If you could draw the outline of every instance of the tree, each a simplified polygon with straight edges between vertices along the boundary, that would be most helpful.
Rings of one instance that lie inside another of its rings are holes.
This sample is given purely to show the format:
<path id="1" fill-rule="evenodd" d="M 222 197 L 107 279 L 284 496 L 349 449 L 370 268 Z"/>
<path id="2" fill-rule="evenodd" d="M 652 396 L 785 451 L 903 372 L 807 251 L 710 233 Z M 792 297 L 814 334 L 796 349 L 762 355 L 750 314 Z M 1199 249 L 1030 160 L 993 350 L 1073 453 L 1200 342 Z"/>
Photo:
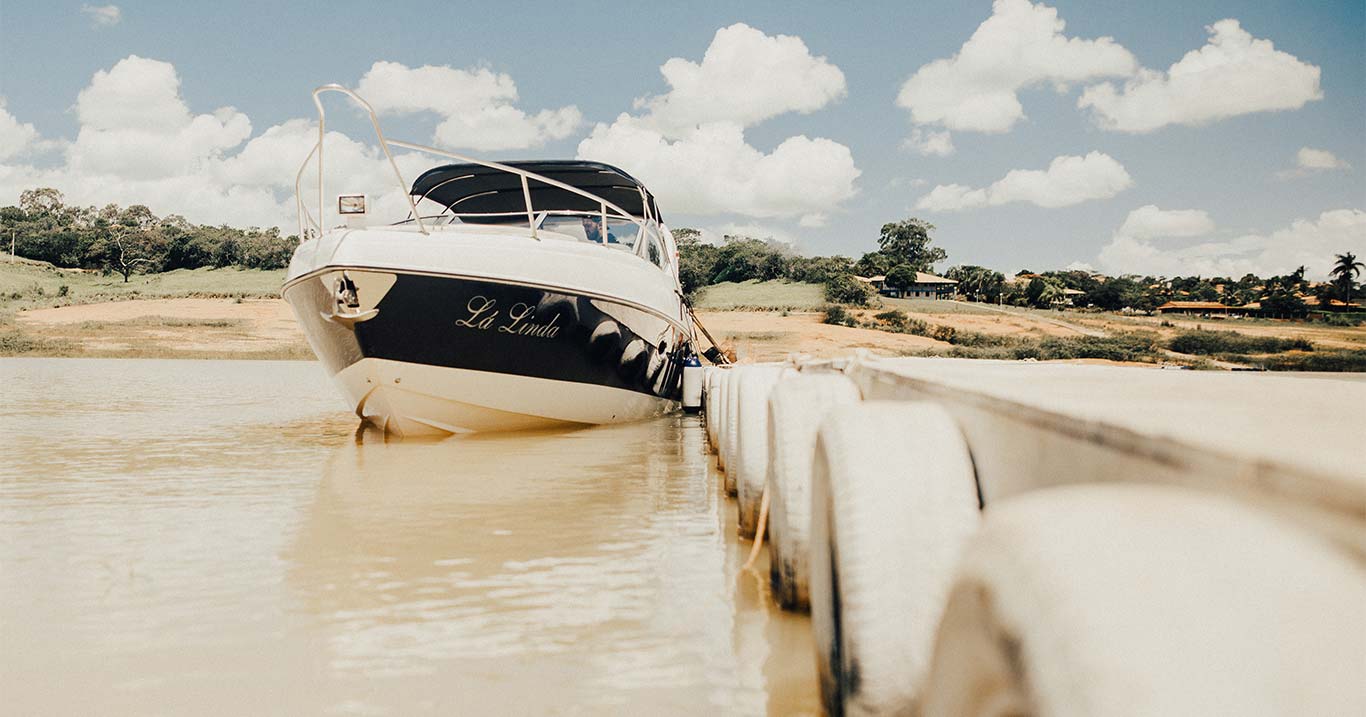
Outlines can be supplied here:
<path id="1" fill-rule="evenodd" d="M 876 292 L 870 284 L 862 281 L 849 274 L 834 275 L 826 281 L 824 287 L 826 300 L 835 304 L 847 304 L 859 306 L 866 306 L 872 303 L 876 297 Z"/>
<path id="2" fill-rule="evenodd" d="M 898 264 L 906 264 L 918 271 L 930 271 L 934 264 L 947 259 L 947 252 L 942 248 L 930 246 L 932 242 L 930 234 L 935 228 L 933 224 L 917 218 L 911 218 L 898 222 L 883 224 L 878 240 L 879 252 L 891 258 L 893 268 Z"/>
<path id="3" fill-rule="evenodd" d="M 1337 286 L 1345 304 L 1350 308 L 1354 283 L 1356 278 L 1366 266 L 1351 252 L 1336 255 L 1335 264 L 1329 275 L 1333 277 L 1333 283 Z"/>
<path id="4" fill-rule="evenodd" d="M 42 187 L 21 192 L 19 206 L 27 215 L 53 215 L 59 213 L 64 206 L 64 195 L 56 188 Z"/>
<path id="5" fill-rule="evenodd" d="M 679 258 L 679 278 L 684 294 L 690 300 L 695 297 L 697 291 L 711 283 L 711 278 L 714 274 L 718 251 L 718 247 L 704 242 L 700 231 L 688 227 L 671 231 L 678 246 Z"/>
<path id="6" fill-rule="evenodd" d="M 885 283 L 888 287 L 902 291 L 907 291 L 918 282 L 918 274 L 917 270 L 908 264 L 903 263 L 892 268 L 885 276 Z"/>
<path id="7" fill-rule="evenodd" d="M 1004 284 L 1005 278 L 1003 274 L 984 267 L 973 265 L 962 265 L 952 267 L 945 273 L 945 277 L 959 282 L 958 291 L 968 298 L 975 301 L 995 302 L 1001 294 Z"/>
<path id="8" fill-rule="evenodd" d="M 864 254 L 855 265 L 854 269 L 860 276 L 869 277 L 885 275 L 897 264 L 892 257 L 879 251 L 875 251 Z"/>
<path id="9" fill-rule="evenodd" d="M 113 233 L 110 237 L 108 251 L 108 261 L 110 268 L 122 275 L 125 283 L 129 281 L 131 274 L 138 264 L 151 264 L 153 260 L 148 257 L 148 245 L 146 233 L 140 232 L 131 232 L 126 230 Z"/>

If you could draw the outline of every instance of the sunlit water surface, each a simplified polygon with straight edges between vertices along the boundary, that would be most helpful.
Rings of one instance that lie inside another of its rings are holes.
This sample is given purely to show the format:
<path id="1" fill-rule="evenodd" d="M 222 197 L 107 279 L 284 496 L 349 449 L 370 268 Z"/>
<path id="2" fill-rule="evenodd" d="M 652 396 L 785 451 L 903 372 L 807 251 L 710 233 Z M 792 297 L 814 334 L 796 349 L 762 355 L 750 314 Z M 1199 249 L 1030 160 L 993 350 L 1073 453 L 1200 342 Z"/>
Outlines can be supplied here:
<path id="1" fill-rule="evenodd" d="M 298 362 L 0 359 L 0 701 L 6 714 L 204 713 L 247 714 L 577 713 L 786 714 L 816 711 L 813 653 L 806 621 L 771 606 L 765 567 L 741 573 L 746 545 L 735 542 L 733 505 L 721 495 L 699 421 L 679 415 L 638 424 L 553 432 L 462 437 L 436 442 L 386 442 L 372 431 L 360 435 L 317 365 Z"/>

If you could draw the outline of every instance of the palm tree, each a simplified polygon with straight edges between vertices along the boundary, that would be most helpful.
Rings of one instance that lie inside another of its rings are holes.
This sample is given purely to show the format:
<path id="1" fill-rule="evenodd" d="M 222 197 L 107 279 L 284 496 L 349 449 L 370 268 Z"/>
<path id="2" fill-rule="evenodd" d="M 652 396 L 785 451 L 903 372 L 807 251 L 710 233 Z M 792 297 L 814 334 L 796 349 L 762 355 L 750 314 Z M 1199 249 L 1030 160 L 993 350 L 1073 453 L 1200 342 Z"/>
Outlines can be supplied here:
<path id="1" fill-rule="evenodd" d="M 1354 281 L 1366 266 L 1356 258 L 1352 252 L 1336 255 L 1336 262 L 1330 274 L 1334 279 L 1334 283 L 1338 284 L 1341 289 L 1345 304 L 1350 311 Z"/>

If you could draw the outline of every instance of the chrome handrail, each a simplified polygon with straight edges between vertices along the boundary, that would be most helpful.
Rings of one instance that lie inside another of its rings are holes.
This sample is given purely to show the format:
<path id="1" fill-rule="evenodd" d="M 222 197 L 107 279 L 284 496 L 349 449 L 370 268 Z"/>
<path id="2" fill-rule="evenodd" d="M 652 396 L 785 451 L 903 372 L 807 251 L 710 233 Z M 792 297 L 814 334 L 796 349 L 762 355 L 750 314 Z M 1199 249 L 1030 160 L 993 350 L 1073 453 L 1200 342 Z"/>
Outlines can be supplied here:
<path id="1" fill-rule="evenodd" d="M 355 92 L 343 86 L 334 83 L 316 87 L 312 94 L 314 104 L 319 114 L 319 136 L 317 145 L 319 201 L 319 222 L 325 216 L 324 165 L 325 110 L 319 95 L 328 92 L 336 92 L 352 98 L 364 108 L 370 119 L 382 149 L 390 164 L 413 214 L 417 219 L 419 229 L 424 235 L 429 233 L 418 214 L 406 183 L 393 157 L 372 106 Z"/>
<path id="2" fill-rule="evenodd" d="M 538 239 L 535 214 L 529 187 L 529 179 L 590 199 L 599 204 L 605 235 L 609 208 L 638 226 L 643 235 L 646 223 L 651 219 L 648 203 L 642 190 L 645 218 L 637 219 L 628 211 L 598 195 L 539 174 L 496 162 L 481 160 L 428 146 L 385 137 L 375 112 L 370 104 L 351 89 L 335 83 L 321 86 L 313 91 L 313 100 L 319 115 L 319 129 L 318 140 L 303 162 L 296 176 L 296 207 L 299 212 L 301 239 L 310 224 L 321 234 L 325 213 L 324 163 L 325 111 L 319 96 L 325 93 L 335 92 L 346 95 L 360 104 L 368 115 L 382 150 L 387 158 L 410 209 L 411 215 L 423 235 L 430 233 L 417 210 L 411 194 L 410 185 L 404 180 L 391 151 L 391 146 L 428 153 L 513 174 L 520 176 L 530 232 L 533 238 Z M 315 222 L 302 199 L 301 188 L 303 173 L 316 153 L 317 159 L 318 181 L 318 216 Z"/>
<path id="3" fill-rule="evenodd" d="M 307 231 L 309 223 L 321 234 L 322 228 L 320 223 L 321 216 L 317 222 L 309 215 L 306 205 L 302 200 L 301 185 L 304 172 L 309 162 L 320 147 L 320 143 L 315 143 L 301 165 L 296 175 L 295 189 L 296 207 L 298 214 L 299 227 L 300 231 L 299 236 L 302 243 L 307 237 Z"/>

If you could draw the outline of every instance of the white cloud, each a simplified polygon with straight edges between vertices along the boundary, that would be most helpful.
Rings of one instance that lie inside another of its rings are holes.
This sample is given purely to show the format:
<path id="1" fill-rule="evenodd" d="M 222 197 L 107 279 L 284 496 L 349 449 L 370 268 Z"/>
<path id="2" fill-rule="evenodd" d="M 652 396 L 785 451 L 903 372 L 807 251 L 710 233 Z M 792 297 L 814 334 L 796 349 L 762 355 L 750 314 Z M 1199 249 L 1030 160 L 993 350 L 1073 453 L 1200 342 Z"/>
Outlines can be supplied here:
<path id="1" fill-rule="evenodd" d="M 1296 167 L 1278 172 L 1277 177 L 1283 179 L 1295 178 L 1326 171 L 1341 170 L 1351 170 L 1350 164 L 1334 155 L 1329 151 L 1307 147 L 1303 147 L 1296 154 Z"/>
<path id="2" fill-rule="evenodd" d="M 1119 231 L 1120 235 L 1138 239 L 1194 237 L 1208 234 L 1214 231 L 1216 225 L 1204 210 L 1163 210 L 1154 205 L 1146 205 L 1129 213 Z"/>
<path id="3" fill-rule="evenodd" d="M 1303 265 L 1311 279 L 1324 279 L 1331 267 L 1334 255 L 1345 252 L 1366 253 L 1366 212 L 1354 208 L 1325 211 L 1315 219 L 1298 219 L 1289 226 L 1267 234 L 1249 234 L 1226 240 L 1201 242 L 1179 247 L 1158 244 L 1117 231 L 1111 242 L 1099 254 L 1098 263 L 1112 274 L 1131 273 L 1171 276 L 1178 275 L 1225 276 L 1240 277 L 1248 273 L 1266 276 L 1288 273 Z"/>
<path id="4" fill-rule="evenodd" d="M 954 153 L 955 149 L 950 132 L 946 131 L 927 131 L 920 128 L 915 128 L 907 139 L 903 141 L 902 147 L 926 156 L 948 156 Z"/>
<path id="5" fill-rule="evenodd" d="M 614 163 L 644 181 L 659 198 L 666 212 L 705 214 L 732 213 L 765 218 L 825 214 L 855 194 L 854 182 L 860 174 L 847 147 L 831 140 L 800 135 L 787 138 L 768 154 L 746 143 L 745 128 L 784 112 L 812 112 L 844 94 L 844 75 L 823 58 L 812 56 L 800 38 L 768 35 L 740 23 L 718 31 L 700 64 L 674 57 L 660 68 L 671 88 L 666 94 L 636 100 L 640 115 L 622 113 L 611 123 L 598 123 L 578 147 L 578 157 Z"/>
<path id="6" fill-rule="evenodd" d="M 1206 28 L 1211 35 L 1206 45 L 1188 53 L 1164 73 L 1145 69 L 1118 89 L 1110 82 L 1086 88 L 1078 102 L 1078 107 L 1092 109 L 1096 120 L 1103 128 L 1134 133 L 1149 132 L 1172 124 L 1201 125 L 1222 119 L 1257 112 L 1297 109 L 1310 101 L 1321 99 L 1320 69 L 1274 47 L 1270 40 L 1253 38 L 1235 19 L 1224 19 Z"/>
<path id="7" fill-rule="evenodd" d="M 1090 273 L 1095 271 L 1094 267 L 1089 263 L 1078 261 L 1074 261 L 1063 267 L 1067 271 L 1082 271 Z"/>
<path id="8" fill-rule="evenodd" d="M 644 119 L 670 136 L 676 136 L 698 125 L 714 122 L 734 122 L 747 127 L 789 112 L 811 113 L 844 96 L 847 85 L 842 71 L 823 57 L 813 56 L 801 38 L 784 35 L 770 36 L 741 22 L 716 32 L 700 63 L 677 57 L 668 60 L 659 68 L 670 89 L 666 94 L 636 99 L 635 108 L 645 110 Z"/>
<path id="9" fill-rule="evenodd" d="M 7 160 L 31 149 L 38 140 L 38 132 L 31 123 L 22 123 L 6 109 L 5 97 L 0 96 L 0 161 Z"/>
<path id="10" fill-rule="evenodd" d="M 245 141 L 252 134 L 248 117 L 231 108 L 222 108 L 210 114 L 192 115 L 179 93 L 179 77 L 169 63 L 134 56 L 119 61 L 109 70 L 97 71 L 88 86 L 80 92 L 75 106 L 81 127 L 75 142 L 67 148 L 68 165 L 76 173 L 116 175 L 128 179 L 152 179 L 178 176 L 197 171 L 203 164 Z"/>
<path id="11" fill-rule="evenodd" d="M 317 125 L 308 119 L 289 120 L 252 138 L 250 120 L 230 107 L 203 114 L 193 114 L 180 94 L 180 78 L 171 64 L 130 55 L 107 70 L 98 71 L 77 98 L 75 109 L 80 126 L 76 140 L 67 145 L 64 164 L 52 168 L 0 163 L 0 204 L 14 203 L 23 190 L 47 185 L 62 190 L 70 203 L 80 205 L 145 204 L 160 215 L 179 214 L 199 223 L 226 223 L 236 226 L 279 226 L 292 233 L 296 216 L 292 194 L 295 173 L 317 137 Z M 407 215 L 406 203 L 387 162 L 376 148 L 329 131 L 327 145 L 328 194 L 353 190 L 369 194 L 380 217 Z M 0 110 L 0 146 L 28 144 L 29 153 L 46 143 L 25 129 L 13 133 L 4 126 L 8 114 Z M 396 157 L 407 180 L 435 162 L 433 157 L 402 153 Z M 306 202 L 316 208 L 315 180 L 310 172 L 304 184 Z"/>
<path id="12" fill-rule="evenodd" d="M 700 126 L 681 139 L 671 140 L 639 119 L 623 114 L 612 125 L 599 124 L 578 146 L 578 157 L 616 164 L 640 179 L 659 197 L 665 212 L 703 214 L 734 213 L 757 217 L 795 216 L 824 212 L 855 195 L 854 180 L 860 174 L 847 147 L 827 139 L 790 136 L 767 155 L 746 143 L 741 126 L 723 121 Z"/>
<path id="13" fill-rule="evenodd" d="M 362 77 L 355 90 L 380 113 L 401 114 L 432 112 L 442 118 L 433 133 L 437 143 L 448 148 L 466 148 L 486 151 L 530 148 L 569 136 L 582 122 L 582 113 L 573 105 L 529 114 L 514 106 L 518 99 L 516 85 L 510 76 L 483 68 L 468 70 L 433 65 L 411 68 L 400 63 L 380 61 L 375 63 Z"/>
<path id="14" fill-rule="evenodd" d="M 988 187 L 977 189 L 957 184 L 939 185 L 916 201 L 916 208 L 931 211 L 954 211 L 1023 201 L 1047 208 L 1065 207 L 1090 200 L 1113 197 L 1132 185 L 1132 180 L 1123 166 L 1107 154 L 1093 151 L 1084 156 L 1061 156 L 1054 158 L 1045 170 L 1012 170 Z"/>
<path id="15" fill-rule="evenodd" d="M 819 228 L 827 226 L 829 219 L 828 215 L 823 213 L 812 213 L 801 216 L 798 223 L 802 228 Z"/>
<path id="16" fill-rule="evenodd" d="M 1299 168 L 1309 170 L 1323 170 L 1344 169 L 1351 168 L 1348 163 L 1338 158 L 1329 151 L 1305 147 L 1299 150 L 1297 154 L 1297 161 Z"/>
<path id="17" fill-rule="evenodd" d="M 117 6 L 112 4 L 101 6 L 94 6 L 86 4 L 81 6 L 81 12 L 85 14 L 97 27 L 102 26 L 112 26 L 120 23 L 122 18 L 121 9 Z"/>
<path id="18" fill-rule="evenodd" d="M 996 0 L 991 14 L 951 58 L 936 60 L 919 68 L 901 87 L 896 104 L 910 111 L 913 122 L 919 125 L 940 125 L 948 130 L 1002 133 L 1026 116 L 1017 94 L 1022 90 L 1047 84 L 1063 90 L 1069 84 L 1106 77 L 1131 75 L 1138 65 L 1131 53 L 1108 36 L 1090 40 L 1064 36 L 1065 23 L 1054 8 L 1024 0 Z"/>

